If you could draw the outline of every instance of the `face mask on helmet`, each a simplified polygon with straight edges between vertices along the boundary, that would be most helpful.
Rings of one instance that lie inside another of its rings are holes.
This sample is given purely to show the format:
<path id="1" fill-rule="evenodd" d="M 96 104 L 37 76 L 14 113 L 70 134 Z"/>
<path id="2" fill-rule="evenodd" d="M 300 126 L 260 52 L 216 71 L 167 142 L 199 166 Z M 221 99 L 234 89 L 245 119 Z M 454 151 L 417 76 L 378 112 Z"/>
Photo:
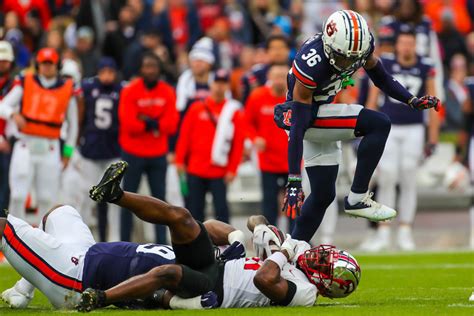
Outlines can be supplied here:
<path id="1" fill-rule="evenodd" d="M 298 265 L 306 274 L 308 278 L 318 289 L 319 294 L 326 297 L 333 298 L 340 298 L 348 296 L 357 288 L 361 275 L 360 267 L 354 257 L 348 253 L 337 249 L 333 246 L 329 245 L 321 245 L 304 252 L 298 259 Z"/>

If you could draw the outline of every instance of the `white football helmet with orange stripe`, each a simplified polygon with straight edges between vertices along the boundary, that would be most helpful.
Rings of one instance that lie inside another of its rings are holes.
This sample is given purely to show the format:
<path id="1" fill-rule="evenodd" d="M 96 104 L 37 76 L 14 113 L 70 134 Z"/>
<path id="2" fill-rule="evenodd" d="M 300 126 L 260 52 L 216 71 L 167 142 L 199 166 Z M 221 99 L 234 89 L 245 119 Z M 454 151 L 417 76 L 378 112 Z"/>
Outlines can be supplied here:
<path id="1" fill-rule="evenodd" d="M 367 58 L 371 50 L 371 36 L 366 20 L 359 14 L 351 10 L 343 10 L 335 12 L 329 16 L 323 27 L 323 34 L 322 39 L 324 46 L 324 52 L 330 63 L 336 70 L 344 72 L 355 70 L 364 65 Z"/>

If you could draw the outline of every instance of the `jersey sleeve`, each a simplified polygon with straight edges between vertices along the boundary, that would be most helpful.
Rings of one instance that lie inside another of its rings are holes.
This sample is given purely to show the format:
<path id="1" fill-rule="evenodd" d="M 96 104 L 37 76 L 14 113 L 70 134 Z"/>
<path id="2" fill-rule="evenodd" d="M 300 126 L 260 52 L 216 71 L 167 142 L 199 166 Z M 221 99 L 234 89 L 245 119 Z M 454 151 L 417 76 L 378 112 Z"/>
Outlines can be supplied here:
<path id="1" fill-rule="evenodd" d="M 309 282 L 307 278 L 304 273 L 299 270 L 294 266 L 287 263 L 283 268 L 281 275 L 284 279 L 293 283 L 296 285 L 296 291 L 288 306 L 305 306 L 309 307 L 314 305 L 316 301 L 317 293 L 317 289 L 315 285 Z"/>
<path id="2" fill-rule="evenodd" d="M 291 70 L 292 73 L 299 82 L 309 89 L 316 89 L 317 85 L 315 78 L 313 74 L 315 73 L 314 69 L 316 66 L 312 68 L 302 59 L 302 53 L 299 53 L 295 58 Z"/>
<path id="3" fill-rule="evenodd" d="M 421 61 L 424 66 L 426 70 L 427 78 L 434 78 L 436 75 L 436 67 L 434 62 L 431 58 L 427 57 L 423 57 Z"/>

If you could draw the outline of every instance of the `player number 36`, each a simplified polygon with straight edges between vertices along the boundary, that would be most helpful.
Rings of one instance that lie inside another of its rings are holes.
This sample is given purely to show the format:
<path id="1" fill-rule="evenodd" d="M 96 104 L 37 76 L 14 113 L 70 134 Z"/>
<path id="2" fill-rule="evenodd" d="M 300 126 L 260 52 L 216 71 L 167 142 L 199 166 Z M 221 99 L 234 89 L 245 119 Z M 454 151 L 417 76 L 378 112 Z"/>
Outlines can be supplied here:
<path id="1" fill-rule="evenodd" d="M 317 52 L 315 49 L 310 49 L 309 53 L 308 54 L 304 54 L 302 55 L 302 59 L 306 61 L 308 65 L 308 66 L 312 67 L 316 65 L 317 63 L 321 61 L 321 57 Z"/>

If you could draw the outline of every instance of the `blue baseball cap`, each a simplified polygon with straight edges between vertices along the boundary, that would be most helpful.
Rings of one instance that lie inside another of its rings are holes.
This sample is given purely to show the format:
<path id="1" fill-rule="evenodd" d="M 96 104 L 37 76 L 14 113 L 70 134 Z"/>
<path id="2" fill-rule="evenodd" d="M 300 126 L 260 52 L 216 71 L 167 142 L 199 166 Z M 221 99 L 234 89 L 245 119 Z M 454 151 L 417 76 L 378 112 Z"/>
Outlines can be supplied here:
<path id="1" fill-rule="evenodd" d="M 114 59 L 109 57 L 102 57 L 99 61 L 98 65 L 98 69 L 99 71 L 103 69 L 104 68 L 110 68 L 114 70 L 117 70 L 117 65 Z"/>

